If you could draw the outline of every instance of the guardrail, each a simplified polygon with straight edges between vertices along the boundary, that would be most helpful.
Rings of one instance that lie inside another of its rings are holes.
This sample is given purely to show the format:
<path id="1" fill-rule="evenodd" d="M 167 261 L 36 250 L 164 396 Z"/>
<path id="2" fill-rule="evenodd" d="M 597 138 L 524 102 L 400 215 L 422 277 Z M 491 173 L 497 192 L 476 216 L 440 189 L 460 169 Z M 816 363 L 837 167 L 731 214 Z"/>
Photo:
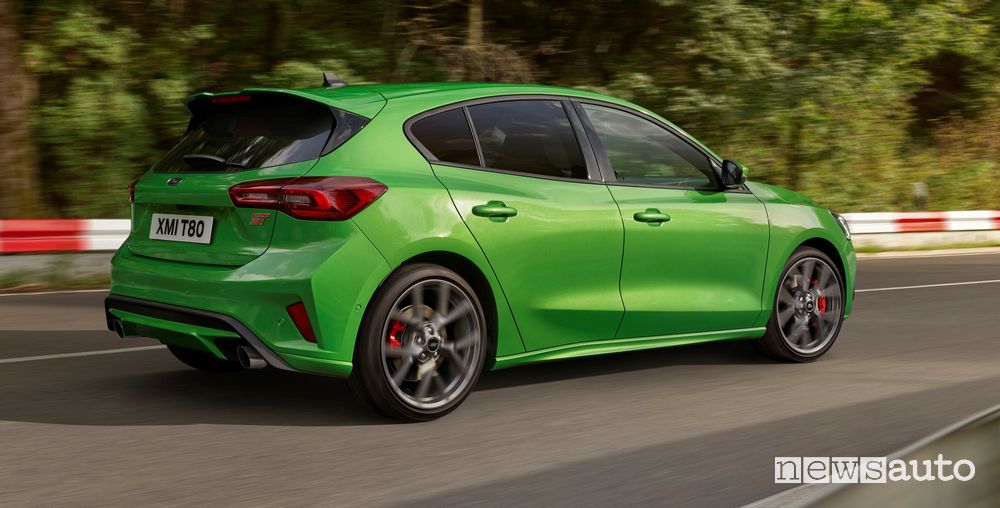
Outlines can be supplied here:
<path id="1" fill-rule="evenodd" d="M 945 212 L 912 212 L 890 213 L 848 213 L 842 214 L 847 220 L 853 234 L 902 233 L 928 232 L 965 231 L 977 231 L 1000 230 L 1000 211 L 947 211 Z"/>
<path id="2" fill-rule="evenodd" d="M 115 251 L 124 242 L 130 231 L 130 219 L 19 219 L 17 220 L 0 220 L 0 253 L 80 252 L 85 251 Z"/>
<path id="3" fill-rule="evenodd" d="M 130 230 L 130 221 L 126 219 L 22 219 L 16 220 L 0 220 L 0 254 L 15 253 L 105 251 L 116 250 L 125 240 Z M 944 212 L 858 213 L 844 213 L 853 234 L 860 236 L 870 234 L 1000 230 L 1000 211 L 950 211 Z"/>

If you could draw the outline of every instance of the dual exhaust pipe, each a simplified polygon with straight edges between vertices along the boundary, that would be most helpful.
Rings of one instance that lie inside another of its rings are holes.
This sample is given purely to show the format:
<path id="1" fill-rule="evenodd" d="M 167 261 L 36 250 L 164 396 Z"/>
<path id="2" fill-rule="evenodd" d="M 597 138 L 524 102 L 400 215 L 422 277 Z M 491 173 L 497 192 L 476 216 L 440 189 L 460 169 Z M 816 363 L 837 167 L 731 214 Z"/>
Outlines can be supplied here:
<path id="1" fill-rule="evenodd" d="M 236 358 L 240 365 L 245 369 L 262 369 L 267 367 L 268 363 L 260 354 L 256 349 L 246 345 L 241 345 L 236 348 Z M 122 320 L 120 319 L 114 319 L 112 322 L 112 328 L 115 334 L 120 338 L 125 338 L 126 336 Z"/>

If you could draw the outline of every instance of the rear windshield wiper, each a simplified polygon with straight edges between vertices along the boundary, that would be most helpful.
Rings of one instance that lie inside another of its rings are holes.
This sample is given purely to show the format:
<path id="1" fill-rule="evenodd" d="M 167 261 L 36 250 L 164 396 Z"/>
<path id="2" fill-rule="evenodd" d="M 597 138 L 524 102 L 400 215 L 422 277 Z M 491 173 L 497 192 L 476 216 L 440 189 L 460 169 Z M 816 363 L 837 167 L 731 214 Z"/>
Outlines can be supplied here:
<path id="1" fill-rule="evenodd" d="M 228 168 L 230 167 L 242 169 L 246 169 L 246 164 L 230 161 L 217 156 L 206 154 L 187 154 L 182 157 L 183 161 L 190 166 L 197 167 L 209 167 Z"/>

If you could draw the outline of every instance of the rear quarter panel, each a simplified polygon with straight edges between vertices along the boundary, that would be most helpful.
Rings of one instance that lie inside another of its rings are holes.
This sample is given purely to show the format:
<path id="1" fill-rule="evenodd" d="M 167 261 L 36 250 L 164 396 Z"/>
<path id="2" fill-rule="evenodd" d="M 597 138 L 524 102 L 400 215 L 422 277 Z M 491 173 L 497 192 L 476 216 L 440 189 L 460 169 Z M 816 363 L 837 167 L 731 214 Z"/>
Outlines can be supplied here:
<path id="1" fill-rule="evenodd" d="M 497 326 L 497 355 L 502 356 L 523 352 L 524 348 L 503 292 L 481 249 L 458 214 L 447 191 L 434 175 L 428 162 L 405 137 L 403 126 L 405 120 L 423 109 L 386 107 L 357 135 L 320 161 L 310 172 L 310 176 L 344 175 L 369 177 L 378 180 L 389 188 L 384 195 L 352 219 L 377 249 L 392 271 L 415 256 L 433 252 L 445 252 L 460 255 L 476 265 L 490 284 L 496 304 Z M 362 298 L 369 302 L 378 286 Z M 360 320 L 352 328 L 355 337 Z"/>
<path id="2" fill-rule="evenodd" d="M 765 204 L 770 224 L 770 237 L 762 302 L 763 309 L 757 326 L 765 326 L 772 310 L 780 277 L 786 262 L 794 251 L 805 242 L 816 239 L 824 240 L 832 245 L 839 255 L 839 261 L 845 269 L 845 318 L 852 312 L 856 278 L 856 255 L 852 243 L 846 237 L 829 211 L 817 205 L 803 195 L 780 187 L 754 182 L 748 182 L 748 188 Z"/>

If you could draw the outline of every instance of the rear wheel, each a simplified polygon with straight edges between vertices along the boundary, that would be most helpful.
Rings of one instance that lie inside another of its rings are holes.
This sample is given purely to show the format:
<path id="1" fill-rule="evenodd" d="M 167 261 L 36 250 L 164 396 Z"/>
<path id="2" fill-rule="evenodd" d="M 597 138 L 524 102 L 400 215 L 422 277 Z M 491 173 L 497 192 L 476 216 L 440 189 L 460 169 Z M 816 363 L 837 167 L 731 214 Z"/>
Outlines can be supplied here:
<path id="1" fill-rule="evenodd" d="M 245 370 L 238 362 L 219 359 L 209 353 L 192 349 L 168 345 L 167 347 L 174 356 L 183 363 L 193 368 L 207 372 L 216 373 L 230 373 Z"/>
<path id="2" fill-rule="evenodd" d="M 425 264 L 415 264 L 401 269 L 390 277 L 376 295 L 362 325 L 358 340 L 353 371 L 349 379 L 353 391 L 387 416 L 406 421 L 426 421 L 445 415 L 459 405 L 470 392 L 482 370 L 486 349 L 484 312 L 474 291 L 461 276 L 440 266 Z"/>
<path id="3" fill-rule="evenodd" d="M 757 341 L 758 348 L 768 356 L 785 361 L 800 362 L 811 362 L 823 355 L 835 342 L 843 322 L 845 287 L 839 272 L 830 258 L 822 252 L 814 248 L 804 247 L 797 250 L 787 262 L 778 287 L 772 312 L 765 335 Z"/>

